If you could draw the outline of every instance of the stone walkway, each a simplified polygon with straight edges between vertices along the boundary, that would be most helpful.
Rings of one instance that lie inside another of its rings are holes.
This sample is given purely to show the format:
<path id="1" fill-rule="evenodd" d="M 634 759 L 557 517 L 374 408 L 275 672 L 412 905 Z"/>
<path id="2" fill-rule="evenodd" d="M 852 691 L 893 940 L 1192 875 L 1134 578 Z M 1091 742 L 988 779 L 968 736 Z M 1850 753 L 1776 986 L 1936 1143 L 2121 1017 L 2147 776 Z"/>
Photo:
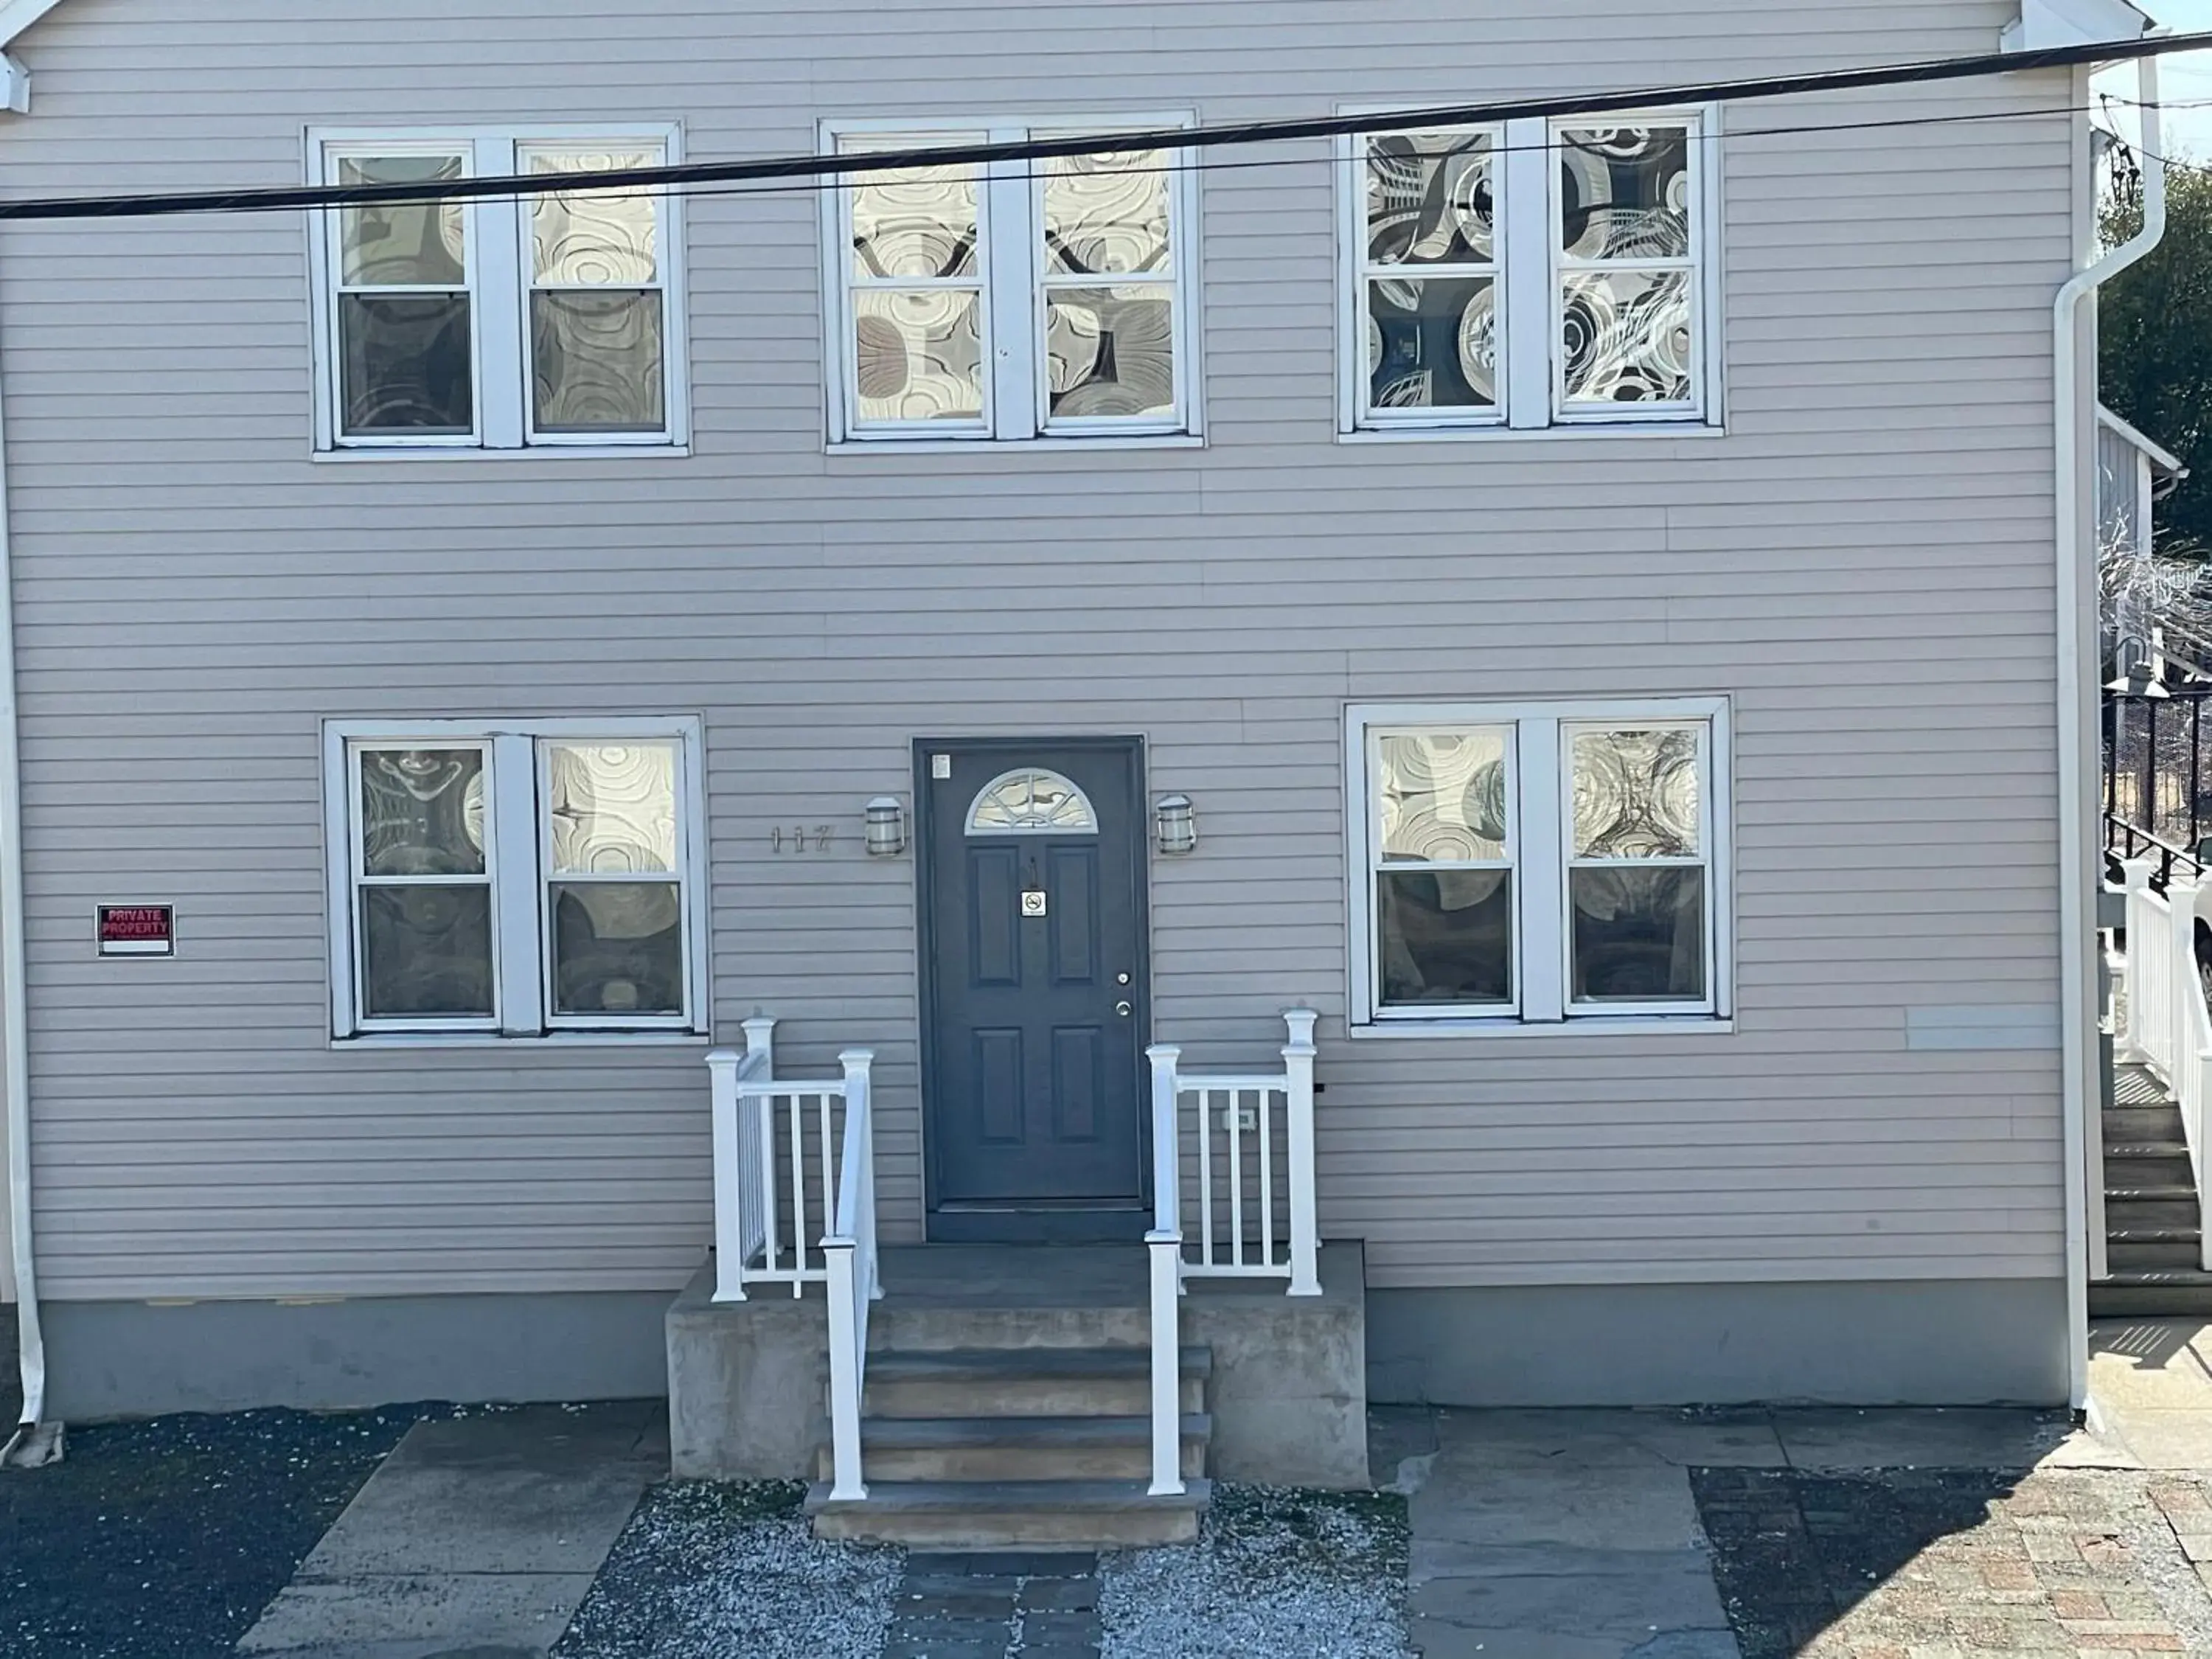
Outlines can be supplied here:
<path id="1" fill-rule="evenodd" d="M 1424 1659 L 1496 1659 L 1516 1655 L 1604 1659 L 1632 1654 L 1656 1659 L 1737 1659 L 1715 1582 L 1688 1480 L 1691 1463 L 1771 1460 L 1777 1444 L 1763 1415 L 1746 1424 L 1670 1413 L 1600 1411 L 1382 1412 L 1376 1413 L 1376 1476 L 1410 1492 L 1409 1636 Z"/>
<path id="2" fill-rule="evenodd" d="M 256 1659 L 423 1659 L 480 1651 L 513 1659 L 545 1654 L 560 1638 L 650 1482 L 666 1476 L 665 1407 L 642 1401 L 586 1407 L 533 1406 L 416 1423 L 353 1499 L 236 1650 Z"/>
<path id="3" fill-rule="evenodd" d="M 721 1655 L 741 1625 L 744 1651 L 859 1659 L 1154 1659 L 1167 1652 L 1276 1658 L 1291 1628 L 1297 1651 L 1449 1659 L 2125 1659 L 2212 1652 L 2212 1325 L 2139 1320 L 2098 1328 L 2092 1432 L 2058 1413 L 1969 1410 L 1376 1411 L 1372 1423 L 1375 1480 L 1407 1498 L 1355 1498 L 1377 1516 L 1338 1515 L 1315 1495 L 1249 1493 L 1208 1554 L 915 1556 L 812 1541 L 791 1491 L 655 1486 L 666 1459 L 659 1407 L 647 1404 L 467 1413 L 414 1425 L 239 1647 L 258 1659 L 414 1659 L 458 1652 L 544 1655 L 585 1603 L 561 1650 L 609 1659 Z M 1322 1592 L 1333 1572 L 1364 1609 L 1352 1623 Z"/>
<path id="4" fill-rule="evenodd" d="M 913 1553 L 907 1559 L 882 1659 L 1095 1659 L 1101 1638 L 1096 1554 L 1071 1553 L 951 1554 Z"/>

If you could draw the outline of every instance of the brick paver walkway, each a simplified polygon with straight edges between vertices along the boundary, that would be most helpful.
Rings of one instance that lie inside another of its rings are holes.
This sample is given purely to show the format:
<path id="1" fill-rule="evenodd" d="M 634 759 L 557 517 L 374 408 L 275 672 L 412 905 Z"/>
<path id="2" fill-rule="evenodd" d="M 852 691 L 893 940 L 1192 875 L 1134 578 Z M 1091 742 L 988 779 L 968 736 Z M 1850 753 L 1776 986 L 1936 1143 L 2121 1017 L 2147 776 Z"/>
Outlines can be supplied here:
<path id="1" fill-rule="evenodd" d="M 883 1653 L 886 1659 L 1095 1659 L 1100 1642 L 1096 1555 L 1086 1553 L 929 1554 L 917 1552 L 908 1556 L 904 1577 L 894 1599 L 894 1620 Z"/>
<path id="2" fill-rule="evenodd" d="M 1889 1470 L 1851 1476 L 1770 1469 L 1698 1469 L 1692 1473 L 1701 1517 L 1716 1551 L 1716 1573 L 1747 1659 L 2124 1659 L 2205 1650 L 2212 1601 L 2191 1559 L 2212 1559 L 2212 1498 L 2201 1480 L 2132 1473 L 2051 1470 L 2017 1475 L 1962 1470 Z"/>

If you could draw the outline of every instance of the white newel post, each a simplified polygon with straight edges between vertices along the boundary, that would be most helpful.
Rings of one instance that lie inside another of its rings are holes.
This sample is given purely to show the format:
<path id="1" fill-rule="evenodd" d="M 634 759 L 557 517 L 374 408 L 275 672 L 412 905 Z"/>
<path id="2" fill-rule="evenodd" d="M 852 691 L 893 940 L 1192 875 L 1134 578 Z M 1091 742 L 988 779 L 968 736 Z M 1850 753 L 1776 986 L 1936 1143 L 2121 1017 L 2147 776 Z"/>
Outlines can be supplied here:
<path id="1" fill-rule="evenodd" d="M 1314 1112 L 1315 1029 L 1318 1016 L 1315 1011 L 1297 1007 L 1283 1013 L 1290 1039 L 1281 1051 L 1288 1080 L 1287 1103 L 1291 1297 L 1317 1297 L 1322 1293 L 1319 1280 Z"/>
<path id="2" fill-rule="evenodd" d="M 1179 1174 L 1178 1111 L 1176 1073 L 1181 1050 L 1177 1045 L 1154 1044 L 1146 1050 L 1151 1068 L 1156 1232 L 1179 1235 Z"/>
<path id="3" fill-rule="evenodd" d="M 774 1030 L 777 1022 L 775 1018 L 757 1015 L 745 1019 L 740 1024 L 745 1040 L 745 1054 L 748 1058 L 757 1055 L 760 1057 L 761 1067 L 758 1076 L 771 1079 L 774 1075 Z"/>
<path id="4" fill-rule="evenodd" d="M 1152 1476 L 1148 1492 L 1154 1496 L 1178 1495 L 1186 1490 L 1180 1471 L 1180 1304 L 1182 1243 L 1176 1234 L 1156 1231 L 1147 1235 L 1151 1268 L 1152 1361 L 1151 1371 Z"/>
<path id="5" fill-rule="evenodd" d="M 715 1303 L 745 1301 L 742 1282 L 743 1246 L 741 1242 L 742 1185 L 738 1083 L 738 1054 L 732 1049 L 718 1048 L 707 1056 L 711 1081 L 713 1192 L 715 1252 Z"/>
<path id="6" fill-rule="evenodd" d="M 848 1313 L 860 1304 L 855 1296 L 854 1239 L 832 1236 L 824 1237 L 822 1243 L 828 1275 L 830 1389 L 834 1479 L 831 1498 L 838 1501 L 860 1501 L 867 1496 L 861 1473 L 859 1332 Z"/>
<path id="7" fill-rule="evenodd" d="M 1151 1495 L 1180 1495 L 1186 1490 L 1181 1474 L 1180 1298 L 1183 1290 L 1182 1243 L 1179 1228 L 1180 1194 L 1177 1079 L 1180 1048 L 1174 1045 L 1153 1045 L 1147 1049 L 1152 1079 L 1153 1176 L 1155 1190 L 1155 1226 L 1146 1237 L 1150 1261 L 1152 1467 Z"/>
<path id="8" fill-rule="evenodd" d="M 867 1127 L 860 1147 L 861 1162 L 859 1172 L 860 1243 L 868 1273 L 867 1295 L 871 1300 L 882 1297 L 876 1230 L 875 1182 L 872 1102 L 872 1049 L 849 1049 L 839 1054 L 844 1080 L 846 1110 L 848 1123 L 857 1113 Z"/>

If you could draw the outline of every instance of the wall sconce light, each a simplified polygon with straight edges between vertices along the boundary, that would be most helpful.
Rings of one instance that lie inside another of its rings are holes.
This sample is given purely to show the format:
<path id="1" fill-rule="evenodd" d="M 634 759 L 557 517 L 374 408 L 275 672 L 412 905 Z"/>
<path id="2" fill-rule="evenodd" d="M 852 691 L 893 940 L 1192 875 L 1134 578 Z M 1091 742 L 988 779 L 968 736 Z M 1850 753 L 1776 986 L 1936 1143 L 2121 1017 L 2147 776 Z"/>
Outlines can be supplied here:
<path id="1" fill-rule="evenodd" d="M 1193 852 L 1199 842 L 1193 802 L 1186 794 L 1176 793 L 1159 798 L 1155 809 L 1157 846 L 1162 854 L 1180 855 Z"/>
<path id="2" fill-rule="evenodd" d="M 896 797 L 880 796 L 869 800 L 865 808 L 865 843 L 869 856 L 884 857 L 896 856 L 903 852 L 908 842 L 903 804 Z"/>

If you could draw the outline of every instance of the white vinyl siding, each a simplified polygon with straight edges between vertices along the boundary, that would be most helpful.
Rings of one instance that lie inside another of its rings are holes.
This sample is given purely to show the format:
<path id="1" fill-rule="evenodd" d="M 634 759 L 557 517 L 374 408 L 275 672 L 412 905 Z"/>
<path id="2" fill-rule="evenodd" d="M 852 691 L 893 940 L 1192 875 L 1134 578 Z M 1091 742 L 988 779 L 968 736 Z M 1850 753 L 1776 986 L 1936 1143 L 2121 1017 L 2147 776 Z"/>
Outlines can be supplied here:
<path id="1" fill-rule="evenodd" d="M 675 1289 L 712 1237 L 707 1082 L 696 1046 L 495 1042 L 331 1045 L 320 720 L 356 715 L 404 731 L 441 715 L 700 713 L 716 1035 L 768 1012 L 790 1076 L 833 1076 L 841 1047 L 874 1048 L 884 1239 L 922 1235 L 913 859 L 864 855 L 864 802 L 912 790 L 914 735 L 1144 733 L 1150 791 L 1195 800 L 1199 851 L 1152 862 L 1153 1030 L 1206 1070 L 1273 1064 L 1285 1006 L 1320 1008 L 1319 1200 L 1325 1237 L 1363 1239 L 1375 1286 L 2057 1276 L 2063 1234 L 2057 1054 L 1909 1048 L 1912 1009 L 2057 1009 L 2051 301 L 2076 247 L 2075 79 L 2046 72 L 1729 107 L 1716 158 L 1729 428 L 1557 428 L 1516 441 L 1336 442 L 1333 145 L 1210 152 L 1204 194 L 1207 449 L 1076 444 L 824 453 L 822 212 L 811 188 L 690 198 L 696 444 L 679 465 L 641 451 L 544 465 L 312 464 L 310 318 L 299 216 L 0 226 L 12 547 L 16 562 L 41 1286 L 58 1299 Z M 552 137 L 585 114 L 682 112 L 695 160 L 811 154 L 820 118 L 905 109 L 1192 110 L 1211 123 L 1330 112 L 1340 95 L 1407 107 L 1988 52 L 2013 0 L 1692 0 L 1662 9 L 1376 0 L 1352 11 L 1264 4 L 807 10 L 753 1 L 449 7 L 409 31 L 364 0 L 273 6 L 228 29 L 189 0 L 64 4 L 21 42 L 40 102 L 4 135 L 15 177 L 57 193 L 297 185 L 306 127 L 474 122 Z M 1685 696 L 1720 690 L 1734 711 L 1735 1031 L 1685 1020 L 1639 1035 L 1348 1039 L 1345 706 Z M 95 959 L 92 906 L 137 896 L 178 903 L 175 959 Z"/>
<path id="2" fill-rule="evenodd" d="M 687 332 L 681 283 L 680 195 L 653 190 L 331 210 L 307 214 L 317 318 L 318 449 L 507 453 L 528 448 L 678 447 L 688 440 Z M 562 131 L 542 137 L 478 130 L 310 132 L 309 176 L 316 183 L 356 185 L 654 166 L 682 159 L 675 128 Z M 368 307 L 428 308 L 443 301 L 465 312 L 425 340 L 420 320 L 403 313 L 364 343 L 362 313 Z"/>
<path id="3" fill-rule="evenodd" d="M 1174 149 L 975 166 L 955 163 L 848 174 L 823 197 L 823 244 L 830 441 L 1054 439 L 1187 440 L 1200 432 L 1194 191 L 1186 153 Z M 830 154 L 900 151 L 1188 125 L 1187 115 L 935 124 L 875 121 L 825 124 L 822 138 Z"/>

